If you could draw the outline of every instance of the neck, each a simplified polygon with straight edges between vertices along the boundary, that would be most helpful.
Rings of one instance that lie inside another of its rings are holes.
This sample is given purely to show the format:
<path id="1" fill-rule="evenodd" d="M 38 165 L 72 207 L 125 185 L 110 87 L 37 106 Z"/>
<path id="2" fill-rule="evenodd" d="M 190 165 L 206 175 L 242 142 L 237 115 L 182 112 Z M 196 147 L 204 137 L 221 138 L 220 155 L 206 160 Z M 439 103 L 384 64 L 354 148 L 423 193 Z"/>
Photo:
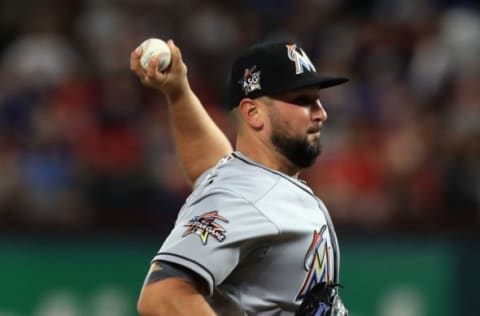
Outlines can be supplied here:
<path id="1" fill-rule="evenodd" d="M 278 171 L 295 178 L 298 178 L 300 169 L 292 164 L 289 160 L 280 153 L 274 149 L 272 145 L 263 142 L 259 139 L 244 139 L 240 137 L 236 139 L 236 149 L 252 160 L 270 169 Z"/>

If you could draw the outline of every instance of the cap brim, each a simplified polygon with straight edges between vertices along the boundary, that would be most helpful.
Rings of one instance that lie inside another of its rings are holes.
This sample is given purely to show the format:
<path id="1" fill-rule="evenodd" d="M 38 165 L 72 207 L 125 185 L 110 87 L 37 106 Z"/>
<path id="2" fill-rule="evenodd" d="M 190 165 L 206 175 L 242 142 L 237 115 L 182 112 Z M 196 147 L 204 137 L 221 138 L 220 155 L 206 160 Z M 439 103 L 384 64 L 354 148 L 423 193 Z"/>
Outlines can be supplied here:
<path id="1" fill-rule="evenodd" d="M 284 87 L 283 91 L 290 91 L 305 88 L 312 87 L 316 87 L 320 89 L 324 89 L 345 83 L 349 81 L 349 78 L 337 77 L 331 77 L 317 76 L 307 78 L 304 80 L 298 81 L 288 86 Z"/>
<path id="2" fill-rule="evenodd" d="M 320 81 L 318 85 L 320 89 L 327 88 L 345 83 L 349 81 L 349 80 L 350 79 L 341 77 L 335 78 L 328 78 L 328 77 L 321 80 Z"/>

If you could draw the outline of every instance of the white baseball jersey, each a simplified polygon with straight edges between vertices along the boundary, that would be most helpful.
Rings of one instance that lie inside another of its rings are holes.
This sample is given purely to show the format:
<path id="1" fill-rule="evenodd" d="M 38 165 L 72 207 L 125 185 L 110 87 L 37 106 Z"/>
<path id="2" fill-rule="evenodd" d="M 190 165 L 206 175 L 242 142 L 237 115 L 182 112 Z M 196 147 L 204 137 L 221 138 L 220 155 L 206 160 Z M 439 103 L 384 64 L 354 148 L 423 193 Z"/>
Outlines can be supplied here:
<path id="1" fill-rule="evenodd" d="M 245 315 L 293 315 L 299 306 L 306 292 L 317 283 L 323 281 L 338 281 L 339 252 L 336 236 L 325 206 L 304 183 L 277 171 L 269 169 L 251 160 L 239 152 L 235 152 L 220 161 L 215 167 L 207 171 L 198 181 L 194 190 L 181 209 L 173 229 L 152 261 L 161 260 L 176 263 L 189 269 L 203 278 L 208 285 L 212 307 L 216 309 L 215 296 L 221 293 L 237 303 Z"/>

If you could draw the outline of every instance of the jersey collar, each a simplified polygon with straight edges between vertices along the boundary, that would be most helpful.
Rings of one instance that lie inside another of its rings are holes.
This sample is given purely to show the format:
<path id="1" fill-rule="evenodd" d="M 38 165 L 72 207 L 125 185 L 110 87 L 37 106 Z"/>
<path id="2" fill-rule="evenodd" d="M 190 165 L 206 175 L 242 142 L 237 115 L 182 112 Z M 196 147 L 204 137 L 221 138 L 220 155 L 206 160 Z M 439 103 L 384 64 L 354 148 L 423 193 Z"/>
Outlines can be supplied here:
<path id="1" fill-rule="evenodd" d="M 278 175 L 284 178 L 290 182 L 294 184 L 311 195 L 314 196 L 312 189 L 308 186 L 304 180 L 298 179 L 281 172 L 267 167 L 254 161 L 239 151 L 233 151 L 232 156 L 248 164 L 253 165 L 257 167 Z"/>

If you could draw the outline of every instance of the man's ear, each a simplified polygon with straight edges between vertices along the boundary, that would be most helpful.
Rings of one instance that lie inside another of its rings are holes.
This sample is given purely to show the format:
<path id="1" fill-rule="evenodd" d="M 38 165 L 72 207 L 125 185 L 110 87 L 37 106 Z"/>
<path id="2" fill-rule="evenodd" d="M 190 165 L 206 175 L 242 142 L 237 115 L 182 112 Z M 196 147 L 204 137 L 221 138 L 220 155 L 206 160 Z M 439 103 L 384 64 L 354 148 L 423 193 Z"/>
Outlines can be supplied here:
<path id="1" fill-rule="evenodd" d="M 250 126 L 255 129 L 261 129 L 264 125 L 264 111 L 260 106 L 261 104 L 257 101 L 253 99 L 247 98 L 243 98 L 239 105 L 239 112 L 246 124 Z"/>

